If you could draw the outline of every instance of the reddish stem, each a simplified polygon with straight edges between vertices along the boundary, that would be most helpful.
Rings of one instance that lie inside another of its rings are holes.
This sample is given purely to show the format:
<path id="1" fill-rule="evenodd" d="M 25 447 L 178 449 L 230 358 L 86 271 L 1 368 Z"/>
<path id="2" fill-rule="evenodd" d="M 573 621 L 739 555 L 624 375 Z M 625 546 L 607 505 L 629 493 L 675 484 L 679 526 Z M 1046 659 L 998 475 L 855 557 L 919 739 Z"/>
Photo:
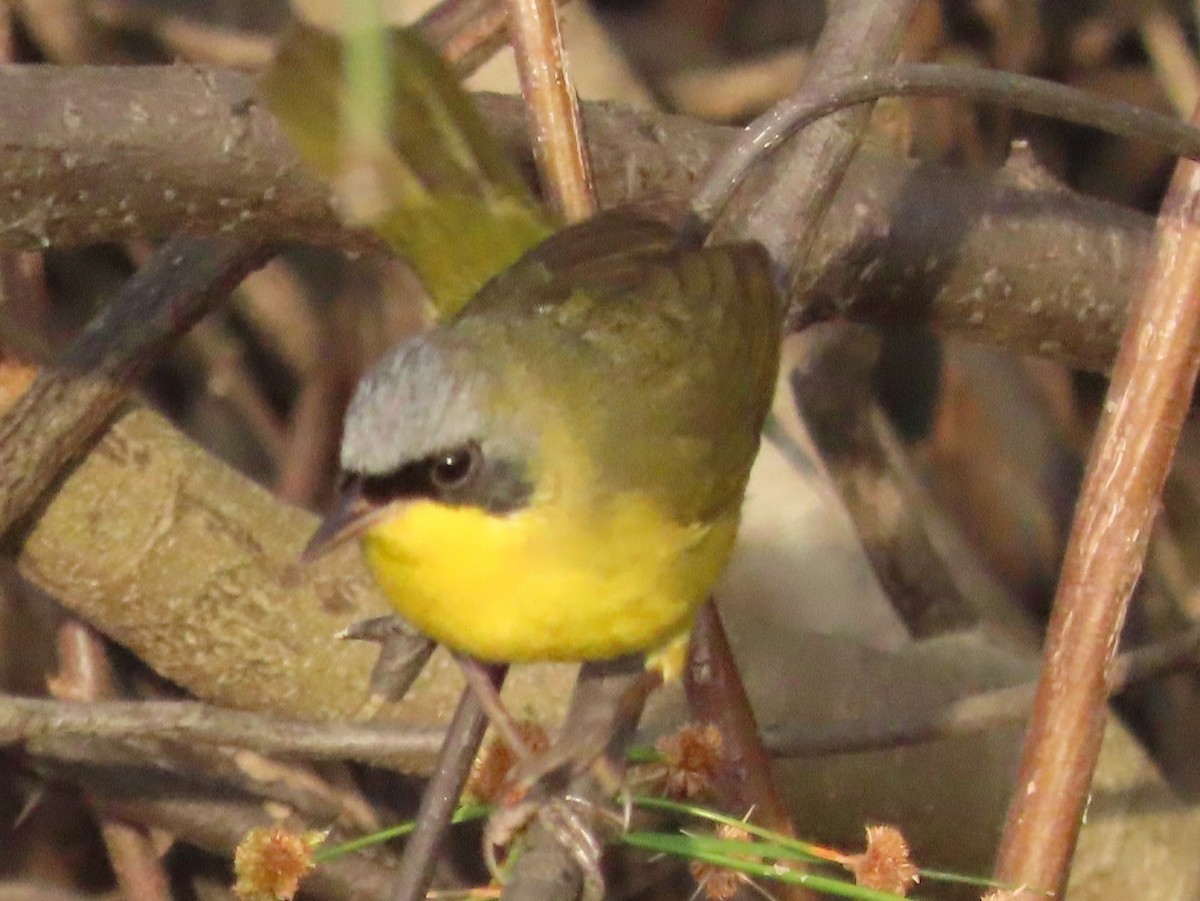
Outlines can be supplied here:
<path id="1" fill-rule="evenodd" d="M 1141 571 L 1158 500 L 1189 405 L 1200 359 L 1200 290 L 1200 165 L 1186 160 L 1178 164 L 1158 219 L 1155 264 L 1148 286 L 1133 307 L 1121 344 L 1077 509 L 1048 631 L 1042 675 L 1018 779 L 999 853 L 996 879 L 1042 891 L 1060 892 L 1065 884 L 1104 730 L 1113 659 L 1131 594 Z M 1200 121 L 1200 107 L 1192 120 Z"/>

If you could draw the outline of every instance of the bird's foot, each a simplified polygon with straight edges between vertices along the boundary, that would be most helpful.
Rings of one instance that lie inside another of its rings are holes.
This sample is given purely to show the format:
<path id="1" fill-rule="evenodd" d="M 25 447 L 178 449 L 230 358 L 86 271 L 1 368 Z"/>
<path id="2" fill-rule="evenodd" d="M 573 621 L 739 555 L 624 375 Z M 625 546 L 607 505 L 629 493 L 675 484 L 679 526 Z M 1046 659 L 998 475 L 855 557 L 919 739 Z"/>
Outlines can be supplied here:
<path id="1" fill-rule="evenodd" d="M 402 700 L 435 649 L 436 643 L 418 632 L 397 615 L 388 615 L 357 621 L 339 633 L 337 637 L 348 640 L 368 641 L 380 645 L 379 655 L 370 675 L 367 699 L 356 715 L 360 719 L 371 719 L 385 704 Z"/>
<path id="2" fill-rule="evenodd" d="M 545 795 L 535 792 L 499 809 L 487 822 L 483 838 L 485 860 L 493 878 L 500 882 L 504 880 L 498 852 L 510 846 L 518 834 L 524 831 L 536 820 L 549 830 L 557 842 L 568 854 L 580 873 L 583 885 L 582 898 L 586 901 L 598 901 L 604 897 L 605 883 L 602 868 L 603 845 L 595 824 L 597 806 L 584 798 L 564 795 Z"/>

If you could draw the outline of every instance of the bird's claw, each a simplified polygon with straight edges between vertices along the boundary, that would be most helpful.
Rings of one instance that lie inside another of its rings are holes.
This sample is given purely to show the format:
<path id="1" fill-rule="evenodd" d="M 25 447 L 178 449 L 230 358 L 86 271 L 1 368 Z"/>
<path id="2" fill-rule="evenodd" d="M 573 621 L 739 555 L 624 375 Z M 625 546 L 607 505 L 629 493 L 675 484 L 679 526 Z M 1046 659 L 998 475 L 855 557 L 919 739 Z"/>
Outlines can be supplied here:
<path id="1" fill-rule="evenodd" d="M 385 704 L 402 700 L 432 654 L 437 643 L 418 632 L 397 615 L 387 615 L 354 622 L 336 635 L 341 639 L 373 642 L 379 645 L 380 650 L 369 679 L 369 695 L 356 715 L 360 719 L 371 719 Z"/>
<path id="2" fill-rule="evenodd" d="M 510 844 L 516 834 L 526 828 L 535 817 L 551 830 L 559 844 L 567 850 L 582 876 L 584 901 L 599 901 L 604 895 L 605 884 L 601 866 L 603 848 L 594 828 L 583 820 L 580 810 L 594 811 L 595 805 L 585 799 L 569 796 L 565 797 L 537 798 L 528 795 L 517 803 L 499 810 L 489 819 L 484 831 L 483 842 L 484 858 L 490 874 L 497 882 L 504 883 L 504 877 L 496 851 Z"/>

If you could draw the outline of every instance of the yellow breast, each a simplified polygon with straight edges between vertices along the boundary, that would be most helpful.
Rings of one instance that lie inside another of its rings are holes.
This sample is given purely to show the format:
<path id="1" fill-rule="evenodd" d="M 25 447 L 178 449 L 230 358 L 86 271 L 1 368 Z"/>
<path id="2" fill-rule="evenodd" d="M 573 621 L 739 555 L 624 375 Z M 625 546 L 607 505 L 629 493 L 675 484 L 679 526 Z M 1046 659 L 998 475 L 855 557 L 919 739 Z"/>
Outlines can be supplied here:
<path id="1" fill-rule="evenodd" d="M 579 510 L 560 503 L 537 503 L 511 514 L 496 515 L 474 507 L 450 507 L 430 501 L 414 501 L 364 534 L 365 559 L 394 608 L 412 625 L 451 648 L 483 660 L 501 662 L 604 659 L 658 648 L 690 628 L 694 613 L 727 562 L 737 526 L 735 515 L 709 524 L 683 525 L 671 522 L 647 504 L 629 495 L 606 501 L 602 509 Z"/>

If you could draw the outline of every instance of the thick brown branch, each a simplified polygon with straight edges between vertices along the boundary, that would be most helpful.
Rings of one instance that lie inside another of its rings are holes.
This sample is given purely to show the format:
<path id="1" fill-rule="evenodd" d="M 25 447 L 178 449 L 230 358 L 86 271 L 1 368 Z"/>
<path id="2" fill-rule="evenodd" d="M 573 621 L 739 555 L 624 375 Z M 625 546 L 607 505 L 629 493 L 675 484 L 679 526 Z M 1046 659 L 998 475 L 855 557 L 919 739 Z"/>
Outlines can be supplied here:
<path id="1" fill-rule="evenodd" d="M 929 322 L 936 328 L 1096 371 L 1111 365 L 1129 296 L 1143 271 L 1152 221 L 1144 216 L 1071 193 L 1021 157 L 990 177 L 863 152 L 850 168 L 798 279 L 793 318 L 797 324 L 838 313 L 869 321 Z M 366 248 L 379 246 L 367 234 L 343 232 L 328 204 L 328 189 L 303 170 L 269 113 L 254 103 L 252 82 L 238 74 L 174 66 L 167 69 L 9 69 L 0 71 L 0 169 L 0 245 L 16 248 L 167 235 L 181 224 L 206 235 L 248 229 L 266 240 L 300 240 Z M 734 136 L 732 130 L 668 116 L 587 103 L 584 120 L 602 207 L 664 194 L 683 201 L 708 159 Z M 484 95 L 478 98 L 494 131 L 531 168 L 525 122 L 518 99 Z"/>
<path id="2" fill-rule="evenodd" d="M 115 308 L 95 318 L 52 369 L 44 369 L 27 392 L 0 420 L 0 527 L 0 537 L 9 530 L 128 397 L 143 376 L 173 342 L 235 287 L 246 274 L 264 263 L 273 253 L 269 248 L 245 237 L 239 240 L 179 237 L 167 242 L 112 300 Z"/>

